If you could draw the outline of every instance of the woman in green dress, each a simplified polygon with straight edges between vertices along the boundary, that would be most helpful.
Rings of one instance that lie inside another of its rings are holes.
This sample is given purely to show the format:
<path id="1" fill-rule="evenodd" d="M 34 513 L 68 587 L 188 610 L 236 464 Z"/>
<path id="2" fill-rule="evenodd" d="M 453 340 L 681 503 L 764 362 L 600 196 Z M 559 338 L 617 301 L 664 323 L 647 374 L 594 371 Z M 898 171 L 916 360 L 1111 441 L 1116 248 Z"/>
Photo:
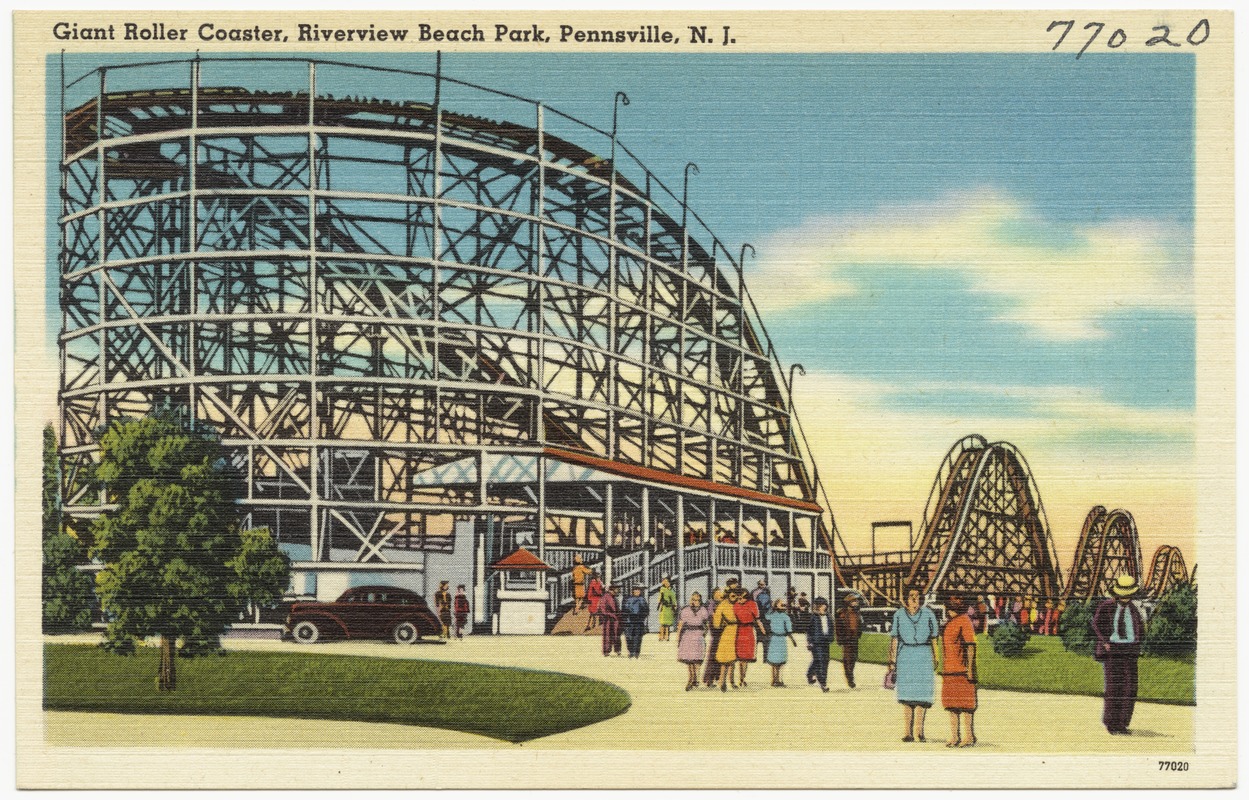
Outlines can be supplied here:
<path id="1" fill-rule="evenodd" d="M 659 626 L 658 641 L 669 641 L 671 626 L 675 623 L 676 601 L 676 593 L 672 587 L 668 576 L 663 576 L 658 595 L 658 622 Z"/>

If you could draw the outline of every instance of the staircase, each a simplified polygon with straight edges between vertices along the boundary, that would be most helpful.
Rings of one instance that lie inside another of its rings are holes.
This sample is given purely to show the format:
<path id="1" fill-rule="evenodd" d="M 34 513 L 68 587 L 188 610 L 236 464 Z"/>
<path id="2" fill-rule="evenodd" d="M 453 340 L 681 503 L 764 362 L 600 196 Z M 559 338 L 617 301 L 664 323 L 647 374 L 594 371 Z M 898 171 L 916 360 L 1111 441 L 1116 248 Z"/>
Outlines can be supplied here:
<path id="1" fill-rule="evenodd" d="M 550 635 L 576 635 L 597 636 L 601 635 L 601 629 L 596 626 L 589 630 L 586 629 L 591 620 L 588 609 L 583 608 L 579 611 L 571 609 L 559 617 L 550 631 Z"/>

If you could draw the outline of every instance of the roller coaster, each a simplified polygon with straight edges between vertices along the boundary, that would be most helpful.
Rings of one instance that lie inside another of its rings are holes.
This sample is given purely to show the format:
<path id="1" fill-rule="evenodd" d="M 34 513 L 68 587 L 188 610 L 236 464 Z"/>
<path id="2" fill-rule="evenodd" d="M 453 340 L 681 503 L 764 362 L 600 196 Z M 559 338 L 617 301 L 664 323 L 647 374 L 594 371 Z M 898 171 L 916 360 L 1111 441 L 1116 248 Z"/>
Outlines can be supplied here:
<path id="1" fill-rule="evenodd" d="M 917 587 L 932 602 L 954 595 L 1004 595 L 1072 601 L 1106 596 L 1118 575 L 1128 574 L 1143 584 L 1142 599 L 1157 599 L 1175 586 L 1191 580 L 1180 549 L 1166 544 L 1157 549 L 1145 580 L 1137 524 L 1129 511 L 1095 506 L 1087 514 L 1065 582 L 1039 490 L 1022 452 L 1008 442 L 989 442 L 977 434 L 958 440 L 941 462 L 924 511 L 920 540 L 911 550 L 838 555 L 840 573 L 847 586 L 863 593 L 874 606 L 897 606 L 906 587 Z"/>
<path id="2" fill-rule="evenodd" d="M 92 479 L 101 433 L 110 423 L 161 409 L 218 431 L 248 489 L 240 507 L 246 526 L 267 527 L 293 561 L 294 596 L 333 599 L 350 586 L 369 582 L 426 591 L 443 579 L 470 587 L 477 627 L 490 629 L 497 559 L 525 547 L 548 566 L 549 619 L 573 601 L 567 573 L 577 558 L 610 580 L 657 588 L 666 574 L 704 595 L 726 574 L 823 596 L 833 592 L 835 522 L 790 395 L 794 364 L 786 372 L 746 287 L 743 260 L 755 248 L 718 239 L 687 203 L 691 162 L 670 188 L 616 137 L 624 93 L 603 96 L 610 131 L 544 104 L 443 75 L 439 57 L 433 73 L 300 58 L 197 58 L 104 66 L 62 81 L 59 280 L 61 309 L 59 419 L 65 523 L 78 533 L 116 500 Z"/>

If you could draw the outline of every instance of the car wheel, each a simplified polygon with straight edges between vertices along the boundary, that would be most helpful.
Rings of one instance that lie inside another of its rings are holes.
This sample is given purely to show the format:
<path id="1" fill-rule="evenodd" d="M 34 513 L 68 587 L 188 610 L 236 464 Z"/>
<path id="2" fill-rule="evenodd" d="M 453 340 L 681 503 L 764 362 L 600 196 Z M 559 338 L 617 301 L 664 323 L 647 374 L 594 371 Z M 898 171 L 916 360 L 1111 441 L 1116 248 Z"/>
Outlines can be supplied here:
<path id="1" fill-rule="evenodd" d="M 315 643 L 320 637 L 320 631 L 317 625 L 310 621 L 301 621 L 292 628 L 292 638 L 297 642 L 303 644 L 308 644 Z"/>
<path id="2" fill-rule="evenodd" d="M 419 629 L 413 623 L 405 621 L 400 623 L 394 628 L 393 635 L 393 640 L 398 644 L 412 644 L 419 640 L 421 636 Z"/>

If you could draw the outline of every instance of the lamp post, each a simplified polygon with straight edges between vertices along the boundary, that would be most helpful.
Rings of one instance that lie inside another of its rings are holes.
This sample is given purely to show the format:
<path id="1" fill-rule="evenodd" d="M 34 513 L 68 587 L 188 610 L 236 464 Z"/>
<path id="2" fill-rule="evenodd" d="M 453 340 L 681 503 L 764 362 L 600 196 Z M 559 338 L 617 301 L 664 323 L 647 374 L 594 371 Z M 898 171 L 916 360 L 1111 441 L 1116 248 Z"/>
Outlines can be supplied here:
<path id="1" fill-rule="evenodd" d="M 614 213 L 614 191 L 616 171 L 616 153 L 619 109 L 621 105 L 626 106 L 631 105 L 628 96 L 622 91 L 617 91 L 614 96 L 613 103 L 613 112 L 611 134 L 611 153 L 610 157 L 611 181 L 613 189 L 613 197 L 612 210 Z"/>
<path id="2" fill-rule="evenodd" d="M 745 336 L 744 325 L 746 296 L 745 291 L 744 270 L 746 253 L 748 249 L 752 257 L 757 257 L 757 253 L 753 245 L 747 243 L 743 243 L 740 250 L 738 265 L 738 271 L 739 283 L 738 281 L 740 313 L 739 331 L 741 339 L 744 343 Z"/>
<path id="3" fill-rule="evenodd" d="M 691 170 L 696 175 L 701 173 L 696 163 L 690 161 L 686 166 L 684 172 L 682 203 L 682 229 L 685 230 L 687 223 L 688 195 L 689 178 Z"/>
<path id="4" fill-rule="evenodd" d="M 794 371 L 797 370 L 799 374 L 805 376 L 806 374 L 805 368 L 799 363 L 793 363 L 790 368 L 788 377 L 787 388 L 789 395 L 788 401 L 790 445 L 792 451 L 796 454 L 796 440 L 795 433 L 793 392 Z"/>
<path id="5" fill-rule="evenodd" d="M 630 103 L 628 96 L 622 91 L 617 91 L 614 96 L 613 105 L 612 139 L 613 147 L 612 157 L 614 162 L 614 148 L 618 127 L 618 114 L 620 105 L 628 106 Z"/>
<path id="6" fill-rule="evenodd" d="M 755 248 L 750 243 L 743 243 L 740 250 L 737 266 L 738 274 L 738 289 L 739 311 L 738 317 L 739 333 L 739 365 L 737 369 L 737 393 L 742 397 L 746 395 L 745 382 L 745 361 L 747 357 L 746 318 L 746 290 L 744 277 L 745 259 L 748 250 L 753 257 L 757 256 Z M 739 447 L 736 468 L 735 479 L 739 481 L 743 480 L 745 455 L 744 448 Z M 745 401 L 738 399 L 738 431 L 744 433 L 746 413 Z"/>
<path id="7" fill-rule="evenodd" d="M 609 285 L 608 330 L 608 340 L 614 349 L 617 345 L 618 309 L 618 259 L 617 236 L 617 177 L 618 173 L 616 164 L 618 115 L 620 104 L 629 106 L 629 99 L 623 91 L 616 91 L 613 100 L 613 115 L 612 119 L 609 188 L 609 218 L 608 241 L 609 245 L 608 278 Z M 615 459 L 617 443 L 616 431 L 617 419 L 615 413 L 609 413 L 607 419 L 607 457 Z M 616 398 L 616 369 L 608 369 L 607 380 L 608 398 Z"/>

